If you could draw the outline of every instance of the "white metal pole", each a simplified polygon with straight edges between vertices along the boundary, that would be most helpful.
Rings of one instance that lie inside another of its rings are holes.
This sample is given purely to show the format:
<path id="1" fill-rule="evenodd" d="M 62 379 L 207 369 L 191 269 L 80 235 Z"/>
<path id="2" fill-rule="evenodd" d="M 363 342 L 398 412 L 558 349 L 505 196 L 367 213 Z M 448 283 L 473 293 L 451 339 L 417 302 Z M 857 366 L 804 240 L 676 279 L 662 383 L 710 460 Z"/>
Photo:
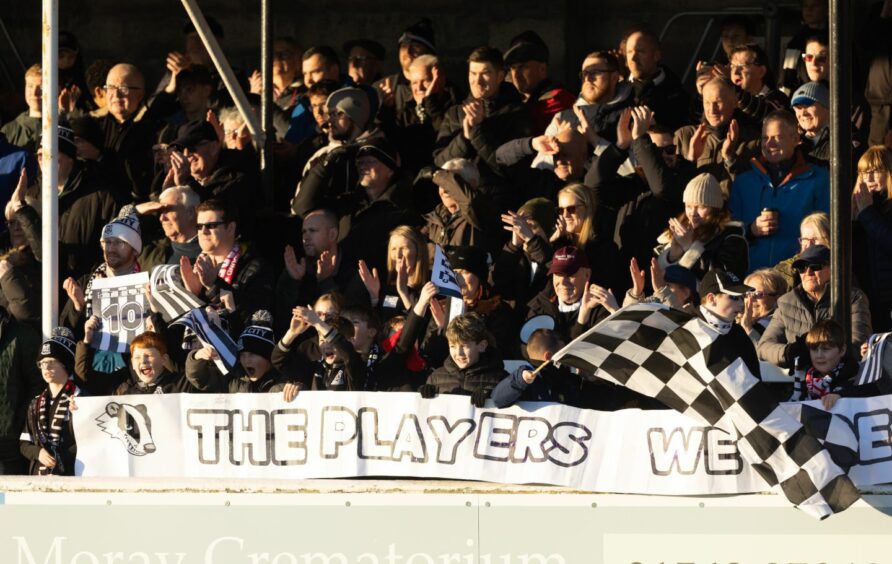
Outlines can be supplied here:
<path id="1" fill-rule="evenodd" d="M 42 306 L 41 327 L 45 338 L 49 337 L 58 319 L 58 181 L 58 164 L 57 160 L 58 142 L 58 0 L 43 0 L 42 21 L 42 152 L 41 172 L 42 184 L 41 190 L 42 224 Z"/>
<path id="2" fill-rule="evenodd" d="M 206 20 L 198 5 L 196 0 L 182 0 L 183 5 L 195 28 L 210 56 L 228 91 L 254 139 L 258 146 L 263 146 L 265 137 L 256 114 L 252 111 L 245 94 L 235 77 L 233 72 L 216 38 L 210 30 Z"/>

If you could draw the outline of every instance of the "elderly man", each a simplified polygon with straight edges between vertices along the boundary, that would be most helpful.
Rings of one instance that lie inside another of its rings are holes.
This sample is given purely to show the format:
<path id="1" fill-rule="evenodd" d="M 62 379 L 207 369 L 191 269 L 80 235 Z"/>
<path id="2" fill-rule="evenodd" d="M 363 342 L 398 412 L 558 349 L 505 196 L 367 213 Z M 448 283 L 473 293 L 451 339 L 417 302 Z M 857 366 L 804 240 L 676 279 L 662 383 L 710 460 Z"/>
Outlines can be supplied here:
<path id="1" fill-rule="evenodd" d="M 800 274 L 801 283 L 778 299 L 777 308 L 758 345 L 758 352 L 761 359 L 783 367 L 805 369 L 810 365 L 810 358 L 804 335 L 819 321 L 832 318 L 829 284 L 830 280 L 830 250 L 824 245 L 815 245 L 805 250 L 793 264 L 793 268 Z M 850 294 L 851 306 L 851 343 L 850 354 L 856 353 L 871 334 L 871 316 L 867 297 L 859 288 L 853 287 Z"/>
<path id="2" fill-rule="evenodd" d="M 767 56 L 760 46 L 753 44 L 742 44 L 733 48 L 730 55 L 730 61 L 728 67 L 730 78 L 734 85 L 740 110 L 755 123 L 760 123 L 765 116 L 772 111 L 786 108 L 789 100 L 780 90 L 774 87 L 773 77 L 768 66 Z"/>
<path id="3" fill-rule="evenodd" d="M 437 138 L 433 161 L 438 167 L 455 158 L 466 158 L 475 160 L 483 177 L 500 169 L 494 154 L 497 148 L 508 140 L 529 136 L 532 132 L 532 125 L 528 109 L 523 105 L 521 97 L 513 86 L 505 82 L 506 70 L 500 51 L 491 47 L 481 47 L 474 50 L 468 58 L 468 79 L 471 93 L 461 105 L 452 106 L 447 112 Z"/>
<path id="4" fill-rule="evenodd" d="M 157 214 L 163 233 L 153 239 L 146 240 L 138 261 L 144 270 L 150 271 L 156 266 L 164 264 L 179 264 L 182 256 L 193 262 L 201 252 L 197 235 L 197 219 L 196 208 L 200 202 L 198 194 L 188 186 L 176 186 L 166 189 L 161 193 L 157 202 L 149 202 L 138 205 L 135 209 L 139 212 L 143 234 L 148 231 L 145 227 L 145 215 Z"/>
<path id="5" fill-rule="evenodd" d="M 635 105 L 649 107 L 653 112 L 657 124 L 668 126 L 676 129 L 691 122 L 690 111 L 690 98 L 677 77 L 666 67 L 660 64 L 662 53 L 659 40 L 653 32 L 641 29 L 633 32 L 625 39 L 625 52 L 626 64 L 629 70 L 629 80 L 634 92 Z"/>
<path id="6" fill-rule="evenodd" d="M 829 168 L 830 150 L 829 111 L 829 91 L 826 85 L 820 82 L 808 82 L 799 87 L 792 96 L 791 104 L 796 116 L 802 134 L 803 148 L 810 160 Z"/>
<path id="7" fill-rule="evenodd" d="M 773 266 L 798 252 L 799 225 L 804 217 L 816 211 L 829 211 L 829 177 L 825 168 L 807 163 L 798 148 L 799 142 L 798 126 L 794 117 L 785 111 L 776 111 L 765 117 L 762 133 L 761 157 L 754 161 L 750 170 L 738 175 L 733 184 L 728 206 L 734 218 L 747 225 L 750 247 L 750 271 Z"/>
<path id="8" fill-rule="evenodd" d="M 743 117 L 738 108 L 738 101 L 733 84 L 723 78 L 715 78 L 703 85 L 703 122 L 696 126 L 690 125 L 681 128 L 676 132 L 675 141 L 682 157 L 695 164 L 699 172 L 708 172 L 720 180 L 732 178 L 734 164 L 744 164 L 758 152 L 758 131 L 749 125 L 749 120 L 739 119 Z"/>
<path id="9" fill-rule="evenodd" d="M 347 74 L 356 85 L 370 85 L 381 78 L 380 69 L 386 53 L 385 47 L 374 40 L 364 38 L 347 41 L 342 47 L 348 63 Z"/>

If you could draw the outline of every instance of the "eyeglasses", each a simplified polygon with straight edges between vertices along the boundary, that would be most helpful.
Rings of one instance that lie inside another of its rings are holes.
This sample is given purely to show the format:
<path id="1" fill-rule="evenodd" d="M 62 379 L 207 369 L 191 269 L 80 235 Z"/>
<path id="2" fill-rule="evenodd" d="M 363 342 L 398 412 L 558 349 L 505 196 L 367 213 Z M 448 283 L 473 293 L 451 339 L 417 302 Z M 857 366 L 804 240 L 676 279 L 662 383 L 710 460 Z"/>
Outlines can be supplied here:
<path id="1" fill-rule="evenodd" d="M 805 265 L 801 265 L 795 268 L 796 271 L 801 274 L 805 274 L 806 272 L 810 272 L 813 274 L 820 272 L 827 265 L 817 264 L 809 264 Z"/>
<path id="2" fill-rule="evenodd" d="M 826 64 L 828 60 L 828 56 L 824 55 L 818 55 L 803 53 L 801 58 L 807 63 Z"/>
<path id="3" fill-rule="evenodd" d="M 756 291 L 751 291 L 747 293 L 747 297 L 748 296 L 753 299 L 762 299 L 766 297 L 776 297 L 778 294 L 761 291 Z"/>
<path id="4" fill-rule="evenodd" d="M 109 94 L 114 91 L 124 96 L 127 96 L 133 91 L 141 90 L 143 88 L 123 85 L 115 85 L 107 84 L 102 87 L 104 92 L 107 94 Z"/>
<path id="5" fill-rule="evenodd" d="M 59 366 L 59 362 L 54 359 L 45 359 L 37 362 L 38 368 L 42 370 L 50 370 L 55 368 Z"/>
<path id="6" fill-rule="evenodd" d="M 227 222 L 225 221 L 213 221 L 215 222 L 198 223 L 196 224 L 197 230 L 203 232 L 206 230 L 208 231 L 216 229 Z"/>
<path id="7" fill-rule="evenodd" d="M 579 75 L 581 80 L 593 81 L 596 80 L 599 75 L 615 72 L 611 69 L 588 68 L 581 71 Z"/>
<path id="8" fill-rule="evenodd" d="M 800 237 L 797 239 L 800 245 L 808 244 L 812 245 L 816 245 L 818 242 L 818 238 L 813 237 L 809 238 Z"/>
<path id="9" fill-rule="evenodd" d="M 576 215 L 580 208 L 584 208 L 585 204 L 577 204 L 564 207 L 557 207 L 558 215 Z"/>
<path id="10" fill-rule="evenodd" d="M 730 65 L 730 69 L 732 73 L 735 72 L 743 72 L 749 67 L 756 65 L 758 63 L 752 62 L 740 64 L 734 64 Z"/>

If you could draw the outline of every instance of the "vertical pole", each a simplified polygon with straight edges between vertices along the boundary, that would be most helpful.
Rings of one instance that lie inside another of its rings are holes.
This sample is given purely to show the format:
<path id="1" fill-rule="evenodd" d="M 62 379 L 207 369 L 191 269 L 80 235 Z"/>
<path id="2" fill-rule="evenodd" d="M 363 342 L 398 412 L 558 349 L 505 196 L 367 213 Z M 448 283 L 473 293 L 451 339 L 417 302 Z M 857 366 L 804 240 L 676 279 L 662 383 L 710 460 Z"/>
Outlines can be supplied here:
<path id="1" fill-rule="evenodd" d="M 263 141 L 260 147 L 262 188 L 267 203 L 272 209 L 274 200 L 273 151 L 273 142 L 275 138 L 272 122 L 273 103 L 272 60 L 272 16 L 270 12 L 272 0 L 261 0 L 261 69 L 262 79 L 261 124 L 264 134 Z"/>
<path id="2" fill-rule="evenodd" d="M 777 0 L 767 0 L 763 6 L 763 11 L 765 22 L 765 49 L 768 60 L 775 62 L 775 68 L 779 68 L 782 66 L 780 38 L 780 10 L 777 4 Z M 777 64 L 780 61 L 781 65 Z"/>
<path id="3" fill-rule="evenodd" d="M 42 23 L 42 155 L 41 169 L 42 185 L 41 191 L 42 223 L 42 262 L 41 266 L 42 286 L 42 303 L 41 328 L 45 338 L 49 337 L 57 323 L 58 313 L 58 194 L 57 190 L 58 178 L 58 71 L 58 0 L 43 0 Z"/>
<path id="4" fill-rule="evenodd" d="M 830 125 L 831 147 L 830 173 L 831 189 L 831 307 L 835 319 L 844 327 L 847 336 L 851 336 L 851 204 L 852 182 L 851 103 L 852 63 L 849 0 L 830 0 Z"/>

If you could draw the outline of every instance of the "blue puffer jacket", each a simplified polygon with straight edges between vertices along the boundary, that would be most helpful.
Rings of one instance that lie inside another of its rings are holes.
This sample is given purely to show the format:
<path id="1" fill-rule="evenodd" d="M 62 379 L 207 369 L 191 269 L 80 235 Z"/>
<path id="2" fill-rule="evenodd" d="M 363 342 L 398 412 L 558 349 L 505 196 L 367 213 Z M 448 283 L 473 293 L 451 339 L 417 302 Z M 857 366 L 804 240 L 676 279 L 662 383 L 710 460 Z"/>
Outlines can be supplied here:
<path id="1" fill-rule="evenodd" d="M 750 271 L 774 265 L 798 252 L 799 227 L 802 219 L 813 212 L 829 210 L 829 177 L 826 169 L 807 163 L 798 151 L 795 163 L 785 178 L 775 187 L 763 161 L 754 159 L 751 170 L 739 175 L 733 183 L 729 203 L 732 216 L 744 224 L 749 234 L 749 227 L 765 207 L 779 210 L 779 230 L 767 237 L 750 237 Z"/>

